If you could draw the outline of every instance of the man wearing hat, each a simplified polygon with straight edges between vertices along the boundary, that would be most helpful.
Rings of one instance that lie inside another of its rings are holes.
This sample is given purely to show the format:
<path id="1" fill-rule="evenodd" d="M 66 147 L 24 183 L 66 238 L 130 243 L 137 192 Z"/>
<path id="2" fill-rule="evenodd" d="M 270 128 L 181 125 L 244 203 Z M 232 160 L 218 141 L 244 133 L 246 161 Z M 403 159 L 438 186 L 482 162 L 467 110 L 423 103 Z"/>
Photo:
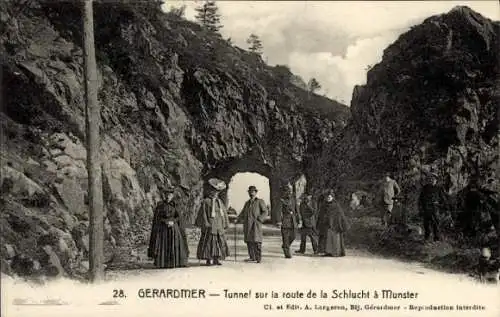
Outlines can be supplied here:
<path id="1" fill-rule="evenodd" d="M 300 248 L 296 253 L 304 254 L 306 247 L 306 240 L 308 236 L 311 241 L 314 254 L 317 254 L 318 244 L 318 237 L 316 227 L 316 221 L 317 211 L 313 204 L 312 199 L 312 195 L 306 194 L 299 208 L 300 212 L 300 216 L 302 220 L 301 237 Z"/>
<path id="2" fill-rule="evenodd" d="M 391 176 L 388 172 L 383 179 L 380 191 L 381 213 L 381 219 L 382 225 L 386 226 L 390 224 L 392 216 L 392 212 L 394 205 L 394 197 L 398 196 L 402 192 L 399 186 L 395 180 L 391 178 Z"/>
<path id="3" fill-rule="evenodd" d="M 281 227 L 282 239 L 282 247 L 284 254 L 285 258 L 291 258 L 290 247 L 295 239 L 296 234 L 296 230 L 299 225 L 300 221 L 300 215 L 297 211 L 296 204 L 293 196 L 291 187 L 287 186 L 284 189 L 284 194 L 280 202 L 281 204 L 281 220 L 278 225 Z"/>
<path id="4" fill-rule="evenodd" d="M 243 223 L 244 239 L 248 250 L 249 258 L 244 261 L 249 262 L 254 262 L 261 263 L 262 254 L 262 241 L 263 237 L 262 230 L 262 225 L 268 213 L 268 210 L 264 200 L 256 197 L 257 193 L 257 188 L 254 186 L 249 186 L 248 191 L 250 199 L 245 204 L 240 214 L 238 215 L 237 222 Z"/>
<path id="5" fill-rule="evenodd" d="M 219 193 L 226 188 L 226 184 L 221 180 L 212 177 L 208 182 L 210 187 L 208 196 L 201 203 L 195 223 L 197 227 L 201 228 L 201 235 L 197 250 L 197 258 L 206 260 L 206 265 L 221 265 L 220 260 L 224 260 L 229 254 L 229 249 L 225 235 L 225 229 L 229 227 L 229 222 L 226 207 L 219 197 Z"/>
<path id="6" fill-rule="evenodd" d="M 419 198 L 419 213 L 423 219 L 425 241 L 428 241 L 432 232 L 434 241 L 440 240 L 439 223 L 438 214 L 439 216 L 439 211 L 446 203 L 446 198 L 444 192 L 441 187 L 437 185 L 438 176 L 434 172 L 428 175 L 429 182 L 422 188 Z"/>

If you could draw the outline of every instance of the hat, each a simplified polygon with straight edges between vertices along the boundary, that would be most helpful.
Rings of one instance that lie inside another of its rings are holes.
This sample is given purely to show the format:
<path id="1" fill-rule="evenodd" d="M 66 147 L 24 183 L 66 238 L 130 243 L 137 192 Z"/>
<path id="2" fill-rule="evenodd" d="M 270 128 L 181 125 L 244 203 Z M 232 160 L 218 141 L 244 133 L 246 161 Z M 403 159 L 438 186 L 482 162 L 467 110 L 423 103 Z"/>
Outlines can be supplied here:
<path id="1" fill-rule="evenodd" d="M 208 182 L 215 190 L 220 191 L 224 190 L 226 187 L 226 186 L 225 182 L 219 179 L 215 178 L 212 178 L 208 180 Z"/>
<path id="2" fill-rule="evenodd" d="M 256 187 L 252 185 L 253 186 L 249 186 L 248 191 L 249 192 L 253 191 L 257 192 L 258 191 Z"/>

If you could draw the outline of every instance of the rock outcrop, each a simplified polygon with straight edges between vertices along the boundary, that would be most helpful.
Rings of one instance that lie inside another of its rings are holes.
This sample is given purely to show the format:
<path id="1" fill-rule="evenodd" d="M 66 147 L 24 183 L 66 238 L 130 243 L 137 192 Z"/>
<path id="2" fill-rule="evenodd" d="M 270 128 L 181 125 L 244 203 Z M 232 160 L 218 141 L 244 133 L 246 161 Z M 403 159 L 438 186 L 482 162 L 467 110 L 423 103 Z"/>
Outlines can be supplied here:
<path id="1" fill-rule="evenodd" d="M 308 175 L 308 167 L 349 118 L 348 108 L 336 102 L 307 92 L 292 83 L 294 77 L 287 68 L 267 66 L 257 55 L 229 45 L 226 41 L 195 24 L 162 12 L 156 2 L 119 2 L 99 1 L 94 3 L 94 12 L 99 94 L 102 120 L 101 124 L 105 210 L 105 248 L 108 262 L 126 254 L 132 245 L 146 243 L 153 209 L 159 198 L 158 187 L 166 183 L 174 185 L 186 222 L 190 223 L 202 196 L 204 180 L 215 175 L 227 181 L 237 172 L 258 172 L 270 179 L 273 202 L 277 203 L 282 185 Z M 56 276 L 81 271 L 88 253 L 87 171 L 86 164 L 81 11 L 76 2 L 40 1 L 0 2 L 1 55 L 3 102 L 1 126 L 4 137 L 2 148 L 2 211 L 0 222 L 2 240 L 16 250 L 16 261 L 12 260 L 12 253 L 2 246 L 2 263 L 11 261 L 13 270 L 22 276 L 37 272 Z"/>
<path id="2" fill-rule="evenodd" d="M 358 189 L 367 190 L 373 193 L 377 182 L 385 172 L 392 172 L 403 187 L 408 197 L 407 206 L 416 213 L 416 198 L 427 171 L 437 173 L 451 198 L 454 212 L 459 213 L 464 210 L 460 200 L 472 179 L 478 179 L 480 185 L 490 198 L 498 218 L 499 166 L 500 44 L 500 23 L 492 21 L 466 7 L 456 7 L 448 13 L 431 17 L 400 36 L 394 43 L 384 50 L 382 61 L 367 72 L 367 85 L 355 87 L 351 104 L 352 119 L 343 133 L 320 158 L 318 171 L 330 170 L 326 177 L 312 177 L 330 186 L 338 186 L 346 197 Z M 498 224 L 498 220 L 492 219 L 494 224 Z"/>

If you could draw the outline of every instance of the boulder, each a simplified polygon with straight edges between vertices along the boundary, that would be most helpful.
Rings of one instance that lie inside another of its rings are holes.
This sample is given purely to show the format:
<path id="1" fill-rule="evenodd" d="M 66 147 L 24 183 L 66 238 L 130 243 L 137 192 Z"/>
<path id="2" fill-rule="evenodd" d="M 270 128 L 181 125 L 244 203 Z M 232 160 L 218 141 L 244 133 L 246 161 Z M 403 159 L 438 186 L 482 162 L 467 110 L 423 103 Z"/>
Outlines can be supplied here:
<path id="1" fill-rule="evenodd" d="M 63 231 L 52 226 L 47 234 L 43 235 L 38 239 L 37 244 L 40 247 L 50 246 L 52 251 L 56 253 L 61 264 L 67 271 L 71 271 L 71 269 L 75 264 L 77 257 L 78 253 L 78 249 L 73 238 L 71 234 Z"/>
<path id="2" fill-rule="evenodd" d="M 84 191 L 78 180 L 74 178 L 64 178 L 61 183 L 57 184 L 53 184 L 56 190 L 65 206 L 71 215 L 79 216 L 83 216 L 84 214 L 88 214 L 88 208 L 85 204 L 84 197 Z"/>
<path id="3" fill-rule="evenodd" d="M 38 250 L 37 257 L 41 265 L 41 270 L 45 276 L 54 277 L 60 277 L 66 274 L 66 273 L 61 264 L 59 257 L 50 245 L 45 245 Z"/>
<path id="4" fill-rule="evenodd" d="M 1 183 L 3 183 L 5 179 L 10 179 L 12 182 L 12 187 L 10 191 L 11 194 L 27 195 L 27 197 L 30 197 L 37 193 L 45 193 L 41 186 L 28 177 L 22 173 L 8 166 L 2 166 L 0 175 Z"/>
<path id="5" fill-rule="evenodd" d="M 2 247 L 2 258 L 9 260 L 15 257 L 16 253 L 14 246 L 10 244 L 4 244 Z"/>

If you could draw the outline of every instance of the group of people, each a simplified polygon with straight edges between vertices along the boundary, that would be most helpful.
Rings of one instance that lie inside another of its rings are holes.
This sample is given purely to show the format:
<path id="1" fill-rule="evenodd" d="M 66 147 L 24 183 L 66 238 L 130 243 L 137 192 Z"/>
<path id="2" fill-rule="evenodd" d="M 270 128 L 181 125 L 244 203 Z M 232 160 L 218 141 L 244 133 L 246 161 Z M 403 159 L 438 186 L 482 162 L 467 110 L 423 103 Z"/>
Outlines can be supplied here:
<path id="1" fill-rule="evenodd" d="M 422 219 L 424 230 L 424 237 L 425 241 L 429 241 L 432 235 L 434 241 L 442 240 L 439 228 L 439 214 L 443 212 L 446 208 L 446 200 L 445 193 L 442 187 L 437 184 L 438 175 L 434 173 L 427 174 L 427 182 L 423 185 L 418 198 L 418 202 L 419 214 Z M 387 174 L 382 182 L 380 193 L 381 211 L 380 218 L 383 226 L 387 226 L 391 225 L 394 219 L 393 214 L 394 204 L 397 199 L 399 199 L 402 193 L 401 188 L 396 181 L 392 178 L 390 174 Z"/>
<path id="2" fill-rule="evenodd" d="M 311 194 L 305 194 L 302 202 L 298 208 L 294 197 L 291 188 L 286 186 L 280 202 L 278 225 L 281 229 L 282 247 L 285 259 L 292 258 L 291 246 L 299 230 L 301 239 L 299 249 L 294 253 L 305 254 L 307 238 L 311 240 L 313 253 L 317 255 L 330 256 L 345 256 L 344 232 L 347 230 L 348 224 L 347 218 L 339 203 L 335 199 L 334 190 L 330 190 L 324 195 L 324 199 L 317 208 L 313 203 Z M 243 222 L 244 240 L 247 245 L 249 258 L 244 261 L 261 263 L 262 255 L 262 223 L 268 213 L 267 207 L 262 199 L 256 197 L 257 189 L 251 185 L 248 190 L 250 198 L 245 204 L 242 211 L 238 216 L 237 222 Z"/>
<path id="3" fill-rule="evenodd" d="M 306 240 L 310 238 L 314 254 L 326 256 L 345 256 L 344 234 L 348 229 L 349 223 L 342 207 L 336 199 L 334 190 L 329 190 L 319 199 L 317 204 L 313 203 L 312 195 L 305 193 L 299 207 L 290 187 L 286 186 L 280 202 L 277 225 L 281 228 L 282 246 L 284 258 L 292 258 L 291 246 L 300 231 L 300 248 L 294 252 L 303 255 L 306 249 Z M 163 198 L 155 210 L 148 252 L 148 256 L 154 259 L 154 263 L 157 267 L 170 268 L 187 266 L 189 251 L 185 229 L 181 219 L 181 213 L 174 200 L 174 188 L 162 188 Z M 226 189 L 226 184 L 219 179 L 213 178 L 208 181 L 209 186 L 208 195 L 203 199 L 194 224 L 202 230 L 196 254 L 198 260 L 205 260 L 207 265 L 221 265 L 223 260 L 230 255 L 229 249 L 225 233 L 230 224 L 227 209 L 218 193 Z M 249 256 L 245 261 L 260 263 L 262 259 L 263 222 L 267 219 L 269 211 L 264 201 L 257 197 L 257 188 L 251 185 L 248 189 L 249 198 L 234 222 L 243 224 L 243 233 Z M 423 221 L 424 235 L 425 241 L 429 241 L 432 235 L 434 241 L 441 241 L 440 218 L 447 208 L 447 198 L 442 186 L 438 185 L 438 176 L 432 172 L 428 177 L 428 181 L 422 188 L 418 198 L 419 214 Z M 401 194 L 401 187 L 388 174 L 382 182 L 379 197 L 382 225 L 387 226 L 392 224 L 394 204 Z M 472 190 L 467 196 L 472 200 L 476 191 Z"/>
<path id="4" fill-rule="evenodd" d="M 174 187 L 163 188 L 159 189 L 163 196 L 162 200 L 155 209 L 149 244 L 147 252 L 149 258 L 154 259 L 154 265 L 159 268 L 167 268 L 186 267 L 188 262 L 189 254 L 189 250 L 187 237 L 180 210 L 173 200 L 174 194 Z M 229 226 L 228 214 L 224 203 L 219 197 L 219 193 L 227 187 L 223 181 L 213 178 L 208 181 L 210 187 L 207 195 L 202 201 L 194 224 L 201 229 L 201 234 L 197 250 L 197 258 L 206 260 L 206 265 L 222 265 L 221 261 L 225 259 L 229 254 L 229 249 L 225 235 L 225 231 Z"/>
<path id="5" fill-rule="evenodd" d="M 344 234 L 348 227 L 348 220 L 342 208 L 335 198 L 334 190 L 328 190 L 316 207 L 312 200 L 312 195 L 305 194 L 302 202 L 298 208 L 290 187 L 285 187 L 279 210 L 279 221 L 277 225 L 281 230 L 283 254 L 286 259 L 292 258 L 291 247 L 299 230 L 301 239 L 299 250 L 294 251 L 299 254 L 305 254 L 307 237 L 311 240 L 314 255 L 331 256 L 345 256 Z M 189 255 L 188 243 L 180 212 L 173 199 L 174 188 L 161 188 L 164 197 L 155 210 L 148 251 L 148 257 L 152 258 L 156 267 L 165 268 L 186 267 Z M 228 245 L 225 233 L 230 223 L 225 203 L 219 197 L 219 193 L 226 189 L 226 184 L 219 179 L 213 178 L 208 181 L 209 187 L 208 194 L 203 200 L 196 216 L 195 226 L 201 228 L 201 234 L 196 253 L 197 259 L 206 261 L 206 265 L 222 265 L 222 261 L 230 255 L 230 249 Z M 242 210 L 235 220 L 236 223 L 242 223 L 244 240 L 247 246 L 248 256 L 245 262 L 261 263 L 262 257 L 263 223 L 267 219 L 269 212 L 268 208 L 263 200 L 257 197 L 258 189 L 254 186 L 249 186 L 248 191 L 249 198 L 245 203 Z"/>
<path id="6" fill-rule="evenodd" d="M 456 221 L 466 236 L 470 237 L 487 235 L 498 223 L 498 204 L 488 196 L 484 189 L 480 189 L 478 183 L 477 179 L 472 179 L 467 189 L 462 192 L 457 196 L 459 200 L 455 202 L 460 210 L 454 215 L 456 219 L 452 217 L 451 211 L 457 208 L 452 206 L 454 203 L 446 193 L 445 187 L 439 184 L 439 176 L 435 173 L 426 173 L 425 181 L 418 195 L 418 214 L 422 220 L 424 232 L 424 241 L 431 242 L 431 236 L 433 241 L 440 241 L 443 237 L 443 228 L 453 226 Z M 400 185 L 388 175 L 383 180 L 379 196 L 381 214 L 380 214 L 382 225 L 389 226 L 394 221 L 393 212 L 394 202 L 402 197 Z M 463 198 L 463 202 L 459 201 Z M 483 244 L 486 242 L 479 242 Z"/>
<path id="7" fill-rule="evenodd" d="M 437 184 L 438 175 L 434 173 L 430 173 L 427 178 L 427 182 L 423 186 L 418 198 L 418 202 L 419 214 L 423 221 L 424 233 L 424 237 L 425 241 L 429 241 L 432 234 L 433 241 L 439 241 L 441 238 L 439 227 L 439 214 L 446 209 L 446 200 L 445 193 L 442 187 Z M 393 212 L 394 204 L 401 194 L 402 190 L 396 181 L 388 173 L 382 182 L 380 194 L 381 210 L 380 216 L 382 225 L 387 226 L 391 225 L 393 221 Z"/>

